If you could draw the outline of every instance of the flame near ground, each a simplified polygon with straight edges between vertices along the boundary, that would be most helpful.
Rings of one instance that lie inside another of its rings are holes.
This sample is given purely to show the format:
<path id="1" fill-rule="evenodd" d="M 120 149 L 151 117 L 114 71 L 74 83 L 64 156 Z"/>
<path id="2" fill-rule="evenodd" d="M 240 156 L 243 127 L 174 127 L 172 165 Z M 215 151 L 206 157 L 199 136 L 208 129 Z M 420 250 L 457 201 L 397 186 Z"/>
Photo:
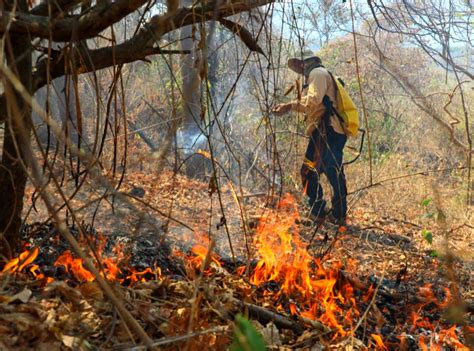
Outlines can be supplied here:
<path id="1" fill-rule="evenodd" d="M 297 221 L 300 217 L 296 202 L 290 195 L 286 195 L 280 202 L 275 210 L 269 210 L 257 226 L 253 238 L 254 256 L 258 261 L 252 268 L 240 267 L 237 271 L 252 288 L 254 298 L 271 302 L 276 312 L 298 316 L 321 323 L 329 328 L 331 341 L 335 342 L 354 336 L 354 327 L 363 315 L 365 310 L 360 310 L 360 301 L 365 302 L 364 307 L 374 297 L 375 289 L 370 287 L 364 295 L 356 295 L 353 286 L 348 282 L 340 279 L 340 270 L 355 270 L 355 263 L 350 260 L 337 260 L 330 264 L 323 264 L 312 256 L 307 247 L 307 243 L 300 236 Z M 127 265 L 129 259 L 120 245 L 114 246 L 112 255 L 104 255 L 105 239 L 100 237 L 95 253 L 101 263 L 97 265 L 104 278 L 112 282 L 131 285 L 148 280 L 156 280 L 165 279 L 159 267 L 150 267 L 137 271 Z M 423 306 L 411 306 L 410 318 L 406 322 L 412 332 L 419 330 L 427 330 L 431 333 L 420 335 L 417 346 L 422 350 L 439 350 L 447 346 L 459 350 L 469 350 L 458 338 L 458 329 L 455 324 L 448 328 L 443 328 L 442 324 L 423 316 Z M 177 251 L 173 255 L 184 260 L 187 267 L 188 278 L 193 279 L 198 275 L 190 272 L 202 270 L 204 275 L 211 277 L 222 265 L 218 256 L 209 250 L 210 240 L 203 234 L 196 233 L 194 239 L 196 243 L 189 254 Z M 17 274 L 26 273 L 38 280 L 42 280 L 44 286 L 54 281 L 54 277 L 47 277 L 34 262 L 40 252 L 37 246 L 26 250 L 17 257 L 6 263 L 2 271 L 3 274 Z M 53 266 L 60 267 L 79 284 L 94 281 L 94 276 L 84 267 L 81 259 L 75 257 L 71 252 L 66 250 L 56 260 Z M 405 333 L 400 333 L 398 345 L 386 341 L 378 329 L 373 331 L 368 339 L 371 346 L 379 350 L 398 349 L 407 349 L 407 342 Z M 449 289 L 445 289 L 444 300 L 438 300 L 428 284 L 419 288 L 418 294 L 424 297 L 425 305 L 430 303 L 440 309 L 446 308 L 450 304 L 451 298 Z"/>
<path id="2" fill-rule="evenodd" d="M 328 327 L 333 328 L 338 336 L 343 336 L 347 334 L 345 324 L 349 323 L 348 329 L 354 316 L 360 315 L 355 303 L 352 287 L 346 283 L 340 291 L 336 291 L 336 284 L 338 280 L 338 273 L 341 267 L 340 261 L 332 267 L 325 269 L 318 260 L 314 259 L 306 248 L 307 244 L 299 237 L 298 228 L 296 224 L 299 214 L 295 200 L 289 194 L 278 204 L 278 210 L 268 215 L 262 220 L 257 228 L 254 240 L 254 244 L 257 249 L 260 259 L 251 275 L 250 282 L 257 286 L 270 281 L 277 282 L 281 287 L 272 297 L 277 301 L 281 298 L 292 301 L 289 306 L 292 314 L 298 314 L 312 320 L 318 320 Z M 282 309 L 284 307 L 280 305 L 276 308 Z"/>

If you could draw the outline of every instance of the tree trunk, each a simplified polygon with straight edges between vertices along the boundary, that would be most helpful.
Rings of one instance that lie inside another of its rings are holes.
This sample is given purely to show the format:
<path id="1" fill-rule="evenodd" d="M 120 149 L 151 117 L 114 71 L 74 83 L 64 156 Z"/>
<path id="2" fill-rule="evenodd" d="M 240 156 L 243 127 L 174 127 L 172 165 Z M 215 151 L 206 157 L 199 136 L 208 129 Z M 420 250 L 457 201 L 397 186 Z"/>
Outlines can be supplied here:
<path id="1" fill-rule="evenodd" d="M 194 40 L 199 40 L 194 38 L 192 26 L 188 25 L 180 29 L 181 45 L 181 50 L 186 51 L 191 51 L 191 53 L 183 56 L 181 62 L 182 89 L 183 109 L 183 115 L 182 128 L 180 134 L 185 152 L 191 153 L 193 148 L 199 148 L 198 143 L 202 140 L 198 140 L 200 133 L 201 118 L 200 89 L 201 80 L 199 74 L 195 66 L 196 56 L 201 54 L 195 50 Z M 188 6 L 192 4 L 192 0 L 181 0 L 182 6 Z"/>
<path id="2" fill-rule="evenodd" d="M 23 207 L 23 200 L 27 178 L 27 172 L 22 151 L 22 146 L 29 142 L 32 127 L 31 118 L 31 107 L 15 92 L 11 83 L 4 80 L 6 108 L 6 117 L 2 156 L 0 167 L 0 193 L 2 197 L 0 204 L 0 235 L 4 234 L 0 242 L 0 253 L 8 257 L 12 257 L 19 247 L 19 235 L 21 223 L 21 215 Z M 6 35 L 5 49 L 8 67 L 12 70 L 26 89 L 31 93 L 32 71 L 31 46 L 29 35 L 19 34 Z M 19 11 L 28 11 L 27 0 L 17 0 L 16 4 Z M 11 10 L 13 6 L 12 1 L 4 2 L 4 10 Z"/>
<path id="3" fill-rule="evenodd" d="M 178 142 L 185 153 L 183 156 L 187 159 L 185 165 L 185 171 L 188 177 L 203 179 L 210 173 L 211 165 L 209 159 L 200 154 L 192 154 L 201 149 L 207 150 L 207 142 L 200 129 L 204 124 L 201 118 L 201 80 L 196 62 L 203 64 L 198 56 L 203 54 L 200 50 L 196 50 L 195 46 L 195 42 L 200 40 L 198 25 L 195 29 L 197 33 L 193 33 L 193 27 L 189 25 L 181 28 L 180 32 L 181 44 L 181 50 L 186 51 L 191 51 L 191 54 L 182 56 L 181 65 L 182 87 L 182 103 L 183 107 L 182 116 L 182 126 L 178 134 Z M 190 0 L 181 0 L 181 6 L 190 6 L 193 2 Z"/>

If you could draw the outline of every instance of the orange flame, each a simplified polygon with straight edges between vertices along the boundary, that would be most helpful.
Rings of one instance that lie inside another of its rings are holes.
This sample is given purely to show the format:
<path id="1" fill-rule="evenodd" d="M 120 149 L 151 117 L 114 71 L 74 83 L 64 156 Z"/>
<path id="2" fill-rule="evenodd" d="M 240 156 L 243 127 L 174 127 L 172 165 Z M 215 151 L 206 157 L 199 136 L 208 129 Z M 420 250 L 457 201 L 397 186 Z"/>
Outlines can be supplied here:
<path id="1" fill-rule="evenodd" d="M 195 257 L 191 259 L 192 264 L 193 263 L 196 268 L 200 268 L 202 264 L 206 257 L 208 251 L 208 247 L 203 245 L 195 245 L 191 250 L 192 253 L 196 255 Z M 211 255 L 211 260 L 216 266 L 220 267 L 222 266 L 219 260 L 218 255 L 214 254 Z"/>
<path id="2" fill-rule="evenodd" d="M 239 267 L 235 270 L 236 275 L 237 274 L 238 275 L 242 275 L 244 274 L 246 270 L 246 266 L 241 266 Z"/>
<path id="3" fill-rule="evenodd" d="M 373 285 L 370 285 L 369 288 L 362 298 L 363 301 L 367 303 L 368 302 L 372 299 L 373 295 L 375 290 Z"/>
<path id="4" fill-rule="evenodd" d="M 193 246 L 191 250 L 193 255 L 189 256 L 182 254 L 179 256 L 184 256 L 186 260 L 190 265 L 196 269 L 201 269 L 202 265 L 206 258 L 208 254 L 209 248 L 211 243 L 208 237 L 203 233 L 194 232 L 194 241 L 198 243 Z M 219 256 L 215 253 L 211 253 L 210 259 L 210 263 L 218 267 L 222 267 Z M 210 274 L 212 270 L 209 268 L 203 273 Z"/>
<path id="5" fill-rule="evenodd" d="M 118 244 L 113 249 L 114 256 L 104 258 L 102 254 L 107 241 L 105 237 L 98 236 L 97 255 L 102 263 L 103 271 L 101 275 L 112 281 L 123 283 L 124 279 L 119 278 L 123 273 L 122 269 L 119 267 L 121 262 L 126 258 L 123 252 L 123 245 Z M 47 285 L 55 279 L 47 277 L 40 271 L 40 267 L 36 264 L 32 264 L 38 255 L 39 249 L 36 247 L 30 250 L 26 250 L 17 257 L 7 262 L 0 273 L 17 273 L 22 271 L 29 265 L 28 271 L 38 280 L 45 280 Z M 85 281 L 90 282 L 95 280 L 95 276 L 90 271 L 84 267 L 84 261 L 80 258 L 74 258 L 71 252 L 66 250 L 55 261 L 54 266 L 64 266 L 67 272 L 81 282 Z M 133 283 L 139 281 L 146 281 L 145 274 L 151 273 L 156 277 L 161 277 L 161 269 L 158 267 L 154 269 L 148 268 L 141 272 L 129 269 L 131 273 L 127 278 Z"/>
<path id="6" fill-rule="evenodd" d="M 145 282 L 146 280 L 145 275 L 147 274 L 151 274 L 157 277 L 161 277 L 161 270 L 158 266 L 155 270 L 153 270 L 149 267 L 142 271 L 137 271 L 133 270 L 131 271 L 131 275 L 127 276 L 127 279 L 131 279 L 130 280 L 132 284 L 136 282 Z"/>
<path id="7" fill-rule="evenodd" d="M 350 303 L 355 310 L 355 301 L 353 297 L 353 289 L 345 286 L 340 293 L 335 293 L 335 286 L 341 264 L 337 264 L 328 271 L 308 253 L 306 246 L 300 238 L 298 232 L 298 228 L 295 222 L 299 215 L 294 197 L 287 194 L 279 203 L 279 211 L 273 212 L 258 224 L 255 236 L 254 244 L 261 259 L 257 264 L 250 278 L 251 284 L 258 285 L 272 280 L 280 283 L 281 291 L 275 294 L 275 299 L 281 295 L 290 296 L 299 304 L 302 316 L 312 319 L 318 319 L 328 326 L 337 330 L 339 335 L 347 334 L 338 320 L 349 317 L 338 304 Z M 296 312 L 296 308 L 290 306 L 291 313 Z M 356 309 L 353 313 L 359 313 Z"/>
<path id="8" fill-rule="evenodd" d="M 9 273 L 22 272 L 24 268 L 33 262 L 36 258 L 38 256 L 39 250 L 36 246 L 33 250 L 26 250 L 20 254 L 17 258 L 14 258 L 7 262 L 2 271 L 2 273 L 9 272 Z M 37 267 L 36 269 L 33 265 L 30 269 L 36 271 Z"/>
<path id="9" fill-rule="evenodd" d="M 371 336 L 374 340 L 379 351 L 380 350 L 388 350 L 388 349 L 383 342 L 382 337 L 378 334 L 371 334 Z"/>
<path id="10" fill-rule="evenodd" d="M 438 331 L 438 327 L 432 324 L 427 317 L 423 318 L 413 311 L 411 316 L 412 326 L 411 331 L 418 327 L 427 330 L 431 330 L 432 332 L 431 337 L 429 343 L 429 347 L 425 341 L 425 336 L 420 336 L 419 341 L 419 346 L 421 350 L 442 350 L 444 345 L 449 345 L 453 346 L 457 350 L 467 351 L 469 348 L 460 342 L 456 334 L 456 324 L 447 329 L 442 329 Z"/>
<path id="11" fill-rule="evenodd" d="M 439 338 L 442 343 L 445 343 L 453 345 L 456 349 L 457 350 L 463 351 L 467 351 L 470 349 L 469 348 L 460 342 L 457 337 L 456 332 L 456 325 L 453 325 L 452 327 L 448 329 L 444 329 L 439 332 Z"/>
<path id="12" fill-rule="evenodd" d="M 119 263 L 125 260 L 125 256 L 123 252 L 123 244 L 117 244 L 113 249 L 113 256 L 109 257 L 103 258 L 103 251 L 105 247 L 106 240 L 103 236 L 99 236 L 99 240 L 98 255 L 101 259 L 106 278 L 111 281 L 116 281 L 122 283 L 124 279 L 119 279 L 119 275 L 123 272 L 119 267 Z"/>
<path id="13" fill-rule="evenodd" d="M 90 282 L 95 280 L 94 275 L 89 271 L 83 267 L 83 260 L 80 258 L 74 258 L 69 250 L 65 251 L 60 255 L 54 264 L 56 267 L 61 265 L 66 268 L 67 272 L 73 275 L 80 281 L 88 281 Z"/>
<path id="14" fill-rule="evenodd" d="M 451 292 L 449 288 L 443 288 L 444 294 L 445 296 L 441 302 L 435 295 L 432 289 L 432 285 L 431 283 L 427 283 L 422 287 L 419 288 L 418 295 L 423 298 L 424 302 L 420 305 L 424 306 L 430 304 L 428 303 L 433 303 L 439 307 L 440 308 L 445 308 L 450 304 L 452 300 L 452 296 Z"/>
<path id="15" fill-rule="evenodd" d="M 116 277 L 121 273 L 122 273 L 121 269 L 119 268 L 115 258 L 109 257 L 103 260 L 104 269 L 106 278 L 109 280 L 113 281 L 117 281 L 121 282 L 123 280 Z"/>
<path id="16" fill-rule="evenodd" d="M 291 303 L 289 306 L 291 315 L 295 315 L 297 313 L 297 309 L 295 305 L 296 304 Z"/>
<path id="17" fill-rule="evenodd" d="M 428 348 L 426 344 L 424 339 L 426 338 L 423 335 L 419 337 L 419 346 L 422 351 L 428 351 Z"/>

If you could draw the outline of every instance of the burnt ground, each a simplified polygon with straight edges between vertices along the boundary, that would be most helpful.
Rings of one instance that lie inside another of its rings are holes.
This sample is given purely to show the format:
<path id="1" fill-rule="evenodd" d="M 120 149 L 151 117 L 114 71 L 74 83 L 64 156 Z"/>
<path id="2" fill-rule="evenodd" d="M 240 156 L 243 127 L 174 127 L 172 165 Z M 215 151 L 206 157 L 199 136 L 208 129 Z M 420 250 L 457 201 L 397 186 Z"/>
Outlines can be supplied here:
<path id="1" fill-rule="evenodd" d="M 372 286 L 378 288 L 378 295 L 364 325 L 356 335 L 366 346 L 377 348 L 367 335 L 374 333 L 382 335 L 390 349 L 397 349 L 398 335 L 405 333 L 409 349 L 419 349 L 420 334 L 429 340 L 441 326 L 457 325 L 456 334 L 463 339 L 459 322 L 473 325 L 472 314 L 441 309 L 435 302 L 446 299 L 446 287 L 471 309 L 473 300 L 472 279 L 473 260 L 466 254 L 473 245 L 469 226 L 454 225 L 449 228 L 439 228 L 435 233 L 449 232 L 449 240 L 443 241 L 439 233 L 431 245 L 420 235 L 427 224 L 416 215 L 411 216 L 406 213 L 390 216 L 367 210 L 370 206 L 362 198 L 350 211 L 351 225 L 342 233 L 328 223 L 316 229 L 303 220 L 298 227 L 302 237 L 311 242 L 310 251 L 314 257 L 320 257 L 328 265 L 342 261 L 342 267 L 350 272 L 346 278 L 362 292 Z M 165 173 L 159 176 L 139 174 L 131 175 L 121 190 L 136 197 L 127 203 L 109 197 L 97 206 L 93 196 L 103 196 L 99 191 L 95 192 L 91 185 L 72 202 L 76 208 L 91 203 L 76 214 L 85 225 L 90 236 L 103 235 L 111 247 L 119 242 L 130 257 L 130 266 L 141 268 L 158 265 L 172 278 L 159 288 L 143 286 L 135 289 L 151 290 L 158 300 L 165 298 L 168 302 L 160 307 L 164 320 L 176 322 L 187 313 L 186 309 L 180 313 L 180 301 L 191 293 L 183 290 L 190 289 L 186 268 L 173 254 L 174 247 L 187 253 L 191 247 L 211 233 L 216 242 L 216 251 L 229 271 L 233 270 L 229 240 L 230 236 L 237 261 L 245 263 L 250 244 L 246 245 L 245 231 L 249 242 L 256 221 L 266 215 L 276 202 L 260 194 L 244 194 L 240 201 L 245 204 L 244 220 L 230 188 L 226 185 L 220 190 L 225 216 L 224 220 L 216 194 L 209 196 L 209 183 Z M 48 224 L 24 227 L 32 244 L 49 248 L 39 256 L 45 266 L 51 266 L 52 259 L 68 246 L 63 242 L 57 241 L 54 227 Z M 49 329 L 35 339 L 23 344 L 18 340 L 8 347 L 46 344 L 50 342 L 59 347 L 66 347 L 72 335 L 82 335 L 77 329 L 77 325 L 72 325 L 57 337 L 51 337 Z M 217 282 L 221 281 L 239 299 L 249 293 L 229 283 L 242 284 L 241 278 L 225 275 L 218 270 L 216 281 L 207 283 L 217 292 L 223 292 L 223 286 Z M 2 296 L 14 296 L 26 284 L 35 296 L 40 286 L 24 277 L 2 290 Z M 106 337 L 93 328 L 97 335 L 88 337 L 92 345 L 109 345 L 125 343 L 128 337 L 124 335 Z M 181 328 L 166 328 L 155 320 L 149 332 L 159 338 L 186 332 Z M 221 339 L 224 344 L 229 342 L 229 323 L 215 322 L 215 316 L 200 328 L 221 325 L 228 325 Z M 292 345 L 298 337 L 279 330 L 282 334 L 279 342 L 270 338 L 270 343 Z M 38 203 L 35 211 L 31 211 L 29 221 L 35 223 L 47 217 Z M 430 321 L 430 325 L 410 327 L 412 312 Z M 2 312 L 5 316 L 21 307 L 10 303 Z M 110 323 L 109 317 L 95 322 L 99 325 Z M 40 311 L 46 308 L 35 306 L 36 315 L 41 317 Z M 60 295 L 56 290 L 67 290 L 67 286 L 50 288 Z M 62 315 L 57 305 L 53 303 L 57 316 Z M 22 321 L 31 327 L 36 320 Z M 0 333 L 13 333 L 4 326 Z M 318 344 L 331 345 L 320 338 Z M 196 236 L 190 228 L 204 234 Z M 368 302 L 360 306 L 361 310 L 368 307 Z M 104 315 L 110 314 L 110 305 Z M 306 212 L 301 204 L 301 214 Z M 57 280 L 66 279 L 56 275 Z M 447 349 L 455 347 L 448 343 Z M 79 232 L 72 226 L 72 232 Z M 256 297 L 253 302 L 261 301 Z"/>

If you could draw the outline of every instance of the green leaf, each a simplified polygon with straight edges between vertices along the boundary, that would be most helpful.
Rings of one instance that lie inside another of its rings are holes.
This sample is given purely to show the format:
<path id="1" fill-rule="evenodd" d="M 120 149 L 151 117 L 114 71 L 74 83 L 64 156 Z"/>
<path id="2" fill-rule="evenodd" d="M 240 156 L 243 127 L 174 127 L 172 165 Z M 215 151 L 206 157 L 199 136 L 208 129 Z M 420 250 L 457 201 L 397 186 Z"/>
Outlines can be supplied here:
<path id="1" fill-rule="evenodd" d="M 428 213 L 424 213 L 422 216 L 422 218 L 425 218 L 430 219 L 434 218 L 434 213 L 430 212 L 426 212 Z"/>
<path id="2" fill-rule="evenodd" d="M 230 350 L 235 351 L 266 351 L 265 344 L 262 337 L 251 323 L 244 317 L 240 313 L 236 317 L 234 331 L 234 340 Z"/>
<path id="3" fill-rule="evenodd" d="M 432 244 L 433 238 L 432 232 L 428 230 L 424 229 L 423 228 L 421 233 L 423 238 L 430 244 Z"/>
<path id="4" fill-rule="evenodd" d="M 430 255 L 430 257 L 436 258 L 434 257 L 439 257 L 439 255 L 437 251 L 435 250 L 431 250 Z"/>
<path id="5" fill-rule="evenodd" d="M 430 197 L 425 198 L 423 201 L 422 199 L 421 205 L 425 207 L 426 207 L 432 202 L 432 198 Z"/>

